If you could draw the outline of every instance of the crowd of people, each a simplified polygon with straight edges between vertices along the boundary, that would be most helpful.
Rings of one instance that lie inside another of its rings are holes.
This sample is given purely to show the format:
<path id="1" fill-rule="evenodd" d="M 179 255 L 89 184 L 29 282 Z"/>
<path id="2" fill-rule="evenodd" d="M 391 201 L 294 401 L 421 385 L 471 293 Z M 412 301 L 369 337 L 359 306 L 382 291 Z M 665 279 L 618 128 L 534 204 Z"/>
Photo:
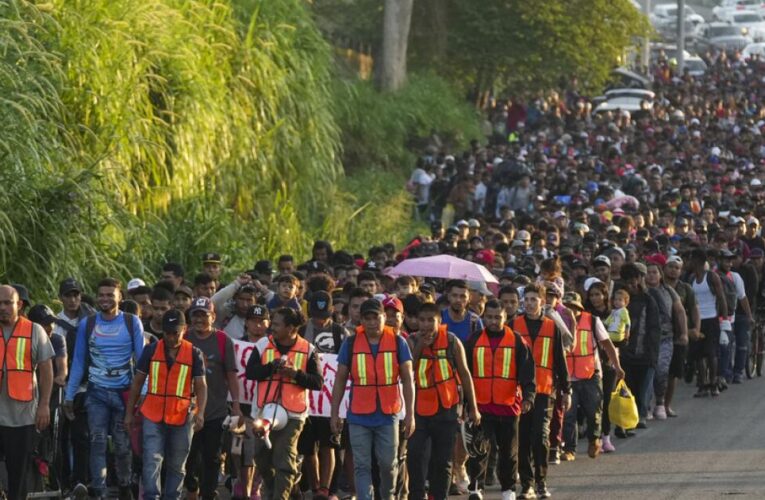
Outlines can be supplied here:
<path id="1" fill-rule="evenodd" d="M 694 396 L 714 402 L 730 385 L 743 383 L 763 290 L 765 200 L 765 63 L 722 53 L 710 56 L 706 75 L 677 74 L 662 60 L 654 78 L 655 101 L 638 111 L 594 114 L 572 80 L 564 89 L 498 104 L 487 120 L 488 144 L 478 143 L 456 157 L 432 148 L 420 159 L 408 185 L 416 201 L 416 217 L 429 222 L 432 234 L 416 236 L 403 249 L 384 243 L 361 255 L 334 249 L 328 241 L 317 241 L 307 262 L 283 254 L 276 263 L 263 259 L 227 284 L 221 254 L 205 254 L 192 277 L 177 263 L 167 263 L 151 286 L 138 277 L 125 284 L 106 277 L 90 290 L 71 277 L 59 284 L 60 313 L 32 302 L 24 285 L 0 286 L 0 323 L 3 331 L 0 397 L 0 444 L 8 474 L 7 498 L 21 499 L 40 482 L 75 498 L 215 498 L 223 478 L 233 498 L 288 499 L 310 491 L 314 499 L 443 498 L 455 493 L 479 500 L 489 485 L 498 484 L 503 498 L 549 498 L 548 466 L 578 459 L 580 436 L 591 459 L 616 450 L 620 440 L 640 433 L 612 424 L 608 409 L 612 390 L 623 379 L 637 401 L 638 430 L 678 415 L 673 404 L 678 378 L 697 385 Z M 392 268 L 404 259 L 444 254 L 481 264 L 495 275 L 499 284 L 396 274 Z M 308 393 L 323 388 L 323 355 L 337 356 L 330 417 L 311 414 Z M 235 340 L 251 346 L 244 375 L 237 367 Z M 239 394 L 240 377 L 258 382 L 250 403 Z"/>

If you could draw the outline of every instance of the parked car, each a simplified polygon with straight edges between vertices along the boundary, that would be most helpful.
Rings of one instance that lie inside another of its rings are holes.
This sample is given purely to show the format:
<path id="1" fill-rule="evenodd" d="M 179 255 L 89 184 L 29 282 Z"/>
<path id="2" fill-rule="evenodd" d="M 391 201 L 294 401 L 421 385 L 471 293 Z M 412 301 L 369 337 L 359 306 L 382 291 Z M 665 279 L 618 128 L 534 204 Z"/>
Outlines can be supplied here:
<path id="1" fill-rule="evenodd" d="M 765 60 L 765 43 L 753 43 L 748 45 L 743 49 L 741 54 L 744 59 L 749 59 L 754 55 L 758 55 L 760 59 Z"/>
<path id="2" fill-rule="evenodd" d="M 650 79 L 644 75 L 643 75 L 624 67 L 618 67 L 611 72 L 611 79 L 614 83 L 614 88 L 648 89 L 650 89 L 652 85 Z"/>
<path id="3" fill-rule="evenodd" d="M 700 53 L 704 53 L 710 50 L 721 50 L 730 51 L 743 49 L 747 45 L 753 42 L 751 37 L 742 33 L 742 28 L 726 23 L 718 22 L 714 22 L 703 26 L 700 32 L 700 36 L 696 38 L 694 44 L 696 52 Z"/>
<path id="4" fill-rule="evenodd" d="M 765 21 L 761 15 L 754 11 L 737 11 L 729 15 L 728 23 L 742 30 L 742 34 L 750 36 L 755 42 L 763 41 L 765 38 Z"/>
<path id="5" fill-rule="evenodd" d="M 657 30 L 661 31 L 669 26 L 676 25 L 678 13 L 677 2 L 671 3 L 662 3 L 655 6 L 650 16 L 651 22 Z M 690 24 L 692 32 L 705 23 L 704 18 L 698 14 L 687 4 L 684 10 L 686 22 Z"/>
<path id="6" fill-rule="evenodd" d="M 593 114 L 619 110 L 633 112 L 643 109 L 652 109 L 655 97 L 655 93 L 649 90 L 633 88 L 617 88 L 606 91 L 604 95 L 593 99 Z"/>
<path id="7" fill-rule="evenodd" d="M 728 19 L 731 13 L 744 10 L 760 11 L 761 13 L 765 12 L 765 3 L 760 0 L 722 0 L 719 6 L 714 7 L 712 11 L 714 19 L 722 21 Z"/>
<path id="8" fill-rule="evenodd" d="M 703 76 L 706 72 L 708 68 L 706 63 L 701 57 L 693 55 L 695 56 L 686 57 L 684 60 L 684 67 L 688 72 L 691 76 L 698 77 Z"/>

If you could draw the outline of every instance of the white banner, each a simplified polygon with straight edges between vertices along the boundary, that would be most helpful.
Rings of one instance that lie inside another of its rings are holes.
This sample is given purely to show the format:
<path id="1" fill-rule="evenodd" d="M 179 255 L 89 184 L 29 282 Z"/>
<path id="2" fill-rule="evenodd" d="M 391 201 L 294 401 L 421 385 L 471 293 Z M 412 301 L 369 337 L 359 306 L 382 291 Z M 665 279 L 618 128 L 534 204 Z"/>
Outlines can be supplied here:
<path id="1" fill-rule="evenodd" d="M 324 385 L 320 391 L 309 391 L 309 414 L 315 416 L 330 417 L 332 395 L 337 367 L 337 354 L 319 354 L 320 367 L 324 380 Z M 234 346 L 239 384 L 239 403 L 252 404 L 255 397 L 257 382 L 246 379 L 246 366 L 255 344 L 249 342 L 234 340 Z M 350 383 L 348 383 L 346 389 L 345 396 L 340 408 L 340 417 L 344 419 L 349 405 L 348 398 Z"/>

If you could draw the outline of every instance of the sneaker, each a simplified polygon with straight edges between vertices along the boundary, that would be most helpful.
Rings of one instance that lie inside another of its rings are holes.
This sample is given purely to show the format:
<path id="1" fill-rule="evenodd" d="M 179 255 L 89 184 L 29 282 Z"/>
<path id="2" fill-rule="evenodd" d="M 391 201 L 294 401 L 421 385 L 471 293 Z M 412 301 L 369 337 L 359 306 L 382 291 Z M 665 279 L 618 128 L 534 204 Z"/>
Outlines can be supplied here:
<path id="1" fill-rule="evenodd" d="M 470 491 L 468 492 L 469 496 L 468 495 L 468 500 L 483 500 L 482 490 L 473 490 L 475 491 Z"/>
<path id="2" fill-rule="evenodd" d="M 84 500 L 88 498 L 88 490 L 85 485 L 81 483 L 77 483 L 72 491 L 72 498 L 76 500 Z"/>
<path id="3" fill-rule="evenodd" d="M 553 450 L 551 449 L 548 456 L 548 464 L 551 465 L 556 465 L 560 464 L 560 454 L 558 450 Z"/>
<path id="4" fill-rule="evenodd" d="M 590 458 L 596 458 L 601 453 L 602 449 L 602 444 L 601 439 L 597 438 L 589 442 L 588 450 L 588 454 Z"/>
<path id="5" fill-rule="evenodd" d="M 506 490 L 502 491 L 502 500 L 516 500 L 516 494 L 514 490 Z M 535 496 L 533 497 L 525 497 L 528 498 L 536 498 Z"/>
<path id="6" fill-rule="evenodd" d="M 646 421 L 649 421 L 654 420 L 654 416 L 653 412 L 649 409 L 646 417 Z"/>
<path id="7" fill-rule="evenodd" d="M 462 494 L 459 492 L 457 484 L 453 483 L 451 483 L 448 493 L 449 496 L 457 496 Z"/>
<path id="8" fill-rule="evenodd" d="M 727 390 L 728 388 L 728 382 L 726 378 L 721 378 L 718 384 L 718 387 L 721 392 Z"/>
<path id="9" fill-rule="evenodd" d="M 668 417 L 673 418 L 679 417 L 678 416 L 678 415 L 675 411 L 668 407 L 666 407 L 666 412 Z"/>
<path id="10" fill-rule="evenodd" d="M 313 494 L 312 498 L 315 500 L 328 500 L 329 496 L 329 492 L 328 488 L 319 488 L 319 489 L 313 492 Z"/>
<path id="11" fill-rule="evenodd" d="M 734 375 L 732 380 L 732 384 L 741 384 L 743 380 L 743 378 L 742 376 L 737 374 L 738 375 Z"/>
<path id="12" fill-rule="evenodd" d="M 611 443 L 610 436 L 605 434 L 602 438 L 602 451 L 605 453 L 609 453 L 614 452 L 616 451 L 615 446 Z"/>
<path id="13" fill-rule="evenodd" d="M 470 480 L 466 478 L 457 481 L 456 486 L 459 495 L 463 495 L 468 494 L 469 481 Z"/>
<path id="14" fill-rule="evenodd" d="M 647 424 L 645 419 L 640 419 L 637 425 L 637 428 L 640 429 L 645 429 L 647 428 Z"/>
<path id="15" fill-rule="evenodd" d="M 537 483 L 536 488 L 536 490 L 538 498 L 542 498 L 542 499 L 551 497 L 551 495 L 549 491 L 544 483 Z"/>
<path id="16" fill-rule="evenodd" d="M 710 395 L 713 397 L 717 397 L 720 395 L 720 391 L 718 386 L 716 385 L 714 386 L 713 386 L 710 392 Z"/>
<path id="17" fill-rule="evenodd" d="M 709 397 L 710 393 L 709 389 L 705 388 L 699 388 L 697 392 L 692 396 L 695 398 L 700 398 Z"/>
<path id="18" fill-rule="evenodd" d="M 654 410 L 654 417 L 658 420 L 666 420 L 667 416 L 667 414 L 666 409 L 664 405 L 657 405 L 655 409 Z"/>
<path id="19" fill-rule="evenodd" d="M 576 457 L 576 453 L 572 451 L 564 451 L 561 455 L 560 459 L 562 460 L 560 461 L 566 461 L 568 462 L 575 461 Z"/>
<path id="20" fill-rule="evenodd" d="M 533 487 L 529 486 L 521 487 L 521 491 L 516 498 L 520 499 L 536 499 L 537 497 L 536 493 Z M 508 491 L 513 491 L 511 490 L 505 490 Z M 504 497 L 504 492 L 503 493 L 503 499 Z"/>
<path id="21" fill-rule="evenodd" d="M 486 472 L 485 486 L 492 486 L 498 483 L 498 478 L 495 470 L 491 470 Z"/>

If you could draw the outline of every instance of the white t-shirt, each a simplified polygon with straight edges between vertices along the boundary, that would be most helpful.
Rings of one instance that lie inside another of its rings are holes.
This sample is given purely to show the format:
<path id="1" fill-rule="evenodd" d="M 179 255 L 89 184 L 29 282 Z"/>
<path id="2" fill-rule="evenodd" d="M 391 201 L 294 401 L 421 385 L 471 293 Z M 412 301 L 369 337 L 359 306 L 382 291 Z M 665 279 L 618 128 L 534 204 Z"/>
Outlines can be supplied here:
<path id="1" fill-rule="evenodd" d="M 740 301 L 746 297 L 746 292 L 744 282 L 739 273 L 732 271 L 730 271 L 736 289 L 736 293 L 738 301 Z M 731 318 L 731 322 L 735 322 L 735 310 L 730 313 Z"/>
<path id="2" fill-rule="evenodd" d="M 416 193 L 417 202 L 420 204 L 425 204 L 429 202 L 429 190 L 434 178 L 435 177 L 419 167 L 412 172 L 410 179 L 411 184 L 416 184 L 417 188 Z"/>

